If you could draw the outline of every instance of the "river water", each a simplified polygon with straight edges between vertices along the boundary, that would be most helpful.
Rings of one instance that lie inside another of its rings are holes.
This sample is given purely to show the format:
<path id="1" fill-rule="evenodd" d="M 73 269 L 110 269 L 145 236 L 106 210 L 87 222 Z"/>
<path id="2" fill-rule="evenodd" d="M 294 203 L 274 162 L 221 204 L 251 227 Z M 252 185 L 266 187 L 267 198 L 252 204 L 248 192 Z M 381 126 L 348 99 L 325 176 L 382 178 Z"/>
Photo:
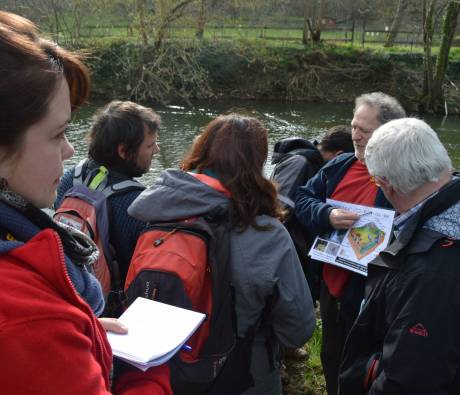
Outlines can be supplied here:
<path id="1" fill-rule="evenodd" d="M 318 138 L 327 128 L 340 124 L 349 124 L 352 117 L 352 105 L 338 104 L 327 104 L 272 102 L 243 101 L 223 102 L 218 101 L 195 104 L 191 107 L 176 105 L 159 107 L 151 106 L 162 116 L 162 126 L 159 138 L 160 153 L 154 157 L 150 171 L 140 179 L 147 185 L 151 185 L 156 177 L 166 168 L 177 166 L 184 154 L 190 146 L 194 138 L 207 123 L 216 116 L 225 112 L 232 111 L 240 112 L 258 117 L 270 131 L 270 141 L 269 158 L 266 165 L 266 174 L 270 174 L 272 168 L 270 160 L 273 144 L 281 138 L 293 136 L 298 136 L 310 139 Z M 443 118 L 430 116 L 425 119 L 439 135 L 441 140 L 445 145 L 456 169 L 460 169 L 460 116 Z M 68 136 L 75 149 L 75 155 L 65 163 L 66 167 L 72 166 L 87 155 L 87 145 L 85 137 L 90 125 L 92 115 L 98 107 L 104 103 L 97 105 L 88 106 L 80 110 L 70 126 Z"/>

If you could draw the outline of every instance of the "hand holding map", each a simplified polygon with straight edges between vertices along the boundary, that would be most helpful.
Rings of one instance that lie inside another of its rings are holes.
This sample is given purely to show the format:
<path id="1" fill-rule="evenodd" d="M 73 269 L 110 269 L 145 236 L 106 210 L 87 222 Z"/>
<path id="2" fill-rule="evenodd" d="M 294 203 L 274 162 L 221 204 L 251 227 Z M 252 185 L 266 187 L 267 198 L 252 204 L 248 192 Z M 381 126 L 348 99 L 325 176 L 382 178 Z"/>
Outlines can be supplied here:
<path id="1" fill-rule="evenodd" d="M 355 220 L 347 227 L 339 227 L 335 230 L 329 233 L 316 238 L 310 251 L 309 255 L 314 259 L 333 264 L 346 269 L 365 275 L 367 275 L 367 264 L 377 256 L 389 243 L 395 212 L 392 210 L 376 208 L 341 202 L 327 198 L 327 203 L 337 208 L 331 211 L 353 213 Z M 350 214 L 347 218 L 351 219 Z"/>
<path id="2" fill-rule="evenodd" d="M 348 229 L 358 220 L 360 216 L 356 213 L 338 208 L 332 210 L 329 216 L 329 220 L 332 227 L 336 229 Z"/>

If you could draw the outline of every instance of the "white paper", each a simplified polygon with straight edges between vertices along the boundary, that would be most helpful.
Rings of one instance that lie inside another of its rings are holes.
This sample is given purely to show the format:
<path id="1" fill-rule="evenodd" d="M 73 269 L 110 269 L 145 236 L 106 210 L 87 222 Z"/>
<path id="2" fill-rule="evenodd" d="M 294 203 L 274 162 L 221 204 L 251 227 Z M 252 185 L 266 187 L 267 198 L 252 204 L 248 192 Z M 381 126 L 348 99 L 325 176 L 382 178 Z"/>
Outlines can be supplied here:
<path id="1" fill-rule="evenodd" d="M 336 200 L 328 199 L 325 201 L 331 206 L 353 212 L 361 216 L 350 229 L 342 230 L 335 230 L 327 234 L 321 235 L 316 238 L 310 250 L 309 255 L 314 259 L 329 263 L 352 271 L 367 276 L 367 266 L 388 244 L 390 239 L 395 213 L 393 210 L 384 209 L 365 206 L 342 202 Z"/>
<path id="2" fill-rule="evenodd" d="M 195 312 L 143 298 L 138 297 L 124 313 L 118 319 L 129 328 L 128 334 L 122 335 L 108 332 L 107 336 L 112 348 L 113 355 L 121 358 L 137 367 L 146 369 L 151 366 L 159 365 L 167 361 L 181 348 L 202 322 L 205 318 L 205 314 Z"/>

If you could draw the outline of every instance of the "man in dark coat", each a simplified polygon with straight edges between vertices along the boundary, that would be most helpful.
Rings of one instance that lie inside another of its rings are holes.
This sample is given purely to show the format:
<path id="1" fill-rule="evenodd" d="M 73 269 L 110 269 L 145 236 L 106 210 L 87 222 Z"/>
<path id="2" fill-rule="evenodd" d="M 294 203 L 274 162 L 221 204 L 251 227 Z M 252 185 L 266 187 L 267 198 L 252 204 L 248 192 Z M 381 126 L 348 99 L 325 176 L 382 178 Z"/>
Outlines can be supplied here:
<path id="1" fill-rule="evenodd" d="M 411 395 L 447 395 L 460 394 L 460 268 L 460 179 L 451 176 L 451 162 L 445 149 L 434 131 L 423 121 L 412 118 L 404 118 L 387 123 L 374 132 L 366 147 L 365 160 L 369 171 L 399 215 L 395 219 L 394 240 L 368 267 L 368 276 L 366 284 L 366 296 L 359 315 L 346 341 L 339 377 L 339 395 Z"/>
<path id="2" fill-rule="evenodd" d="M 404 110 L 396 99 L 380 92 L 360 95 L 355 101 L 354 117 L 351 123 L 354 153 L 344 153 L 329 161 L 306 185 L 298 190 L 295 203 L 296 217 L 312 236 L 338 229 L 348 229 L 358 218 L 357 214 L 344 210 L 335 208 L 325 202 L 328 197 L 345 202 L 377 207 L 389 207 L 389 204 L 369 173 L 364 162 L 364 150 L 375 129 L 390 120 L 405 117 Z M 336 395 L 339 365 L 345 340 L 357 315 L 364 292 L 364 276 L 329 264 L 323 264 L 323 278 L 320 294 L 320 308 L 323 327 L 322 336 L 321 359 L 326 382 L 328 395 Z"/>

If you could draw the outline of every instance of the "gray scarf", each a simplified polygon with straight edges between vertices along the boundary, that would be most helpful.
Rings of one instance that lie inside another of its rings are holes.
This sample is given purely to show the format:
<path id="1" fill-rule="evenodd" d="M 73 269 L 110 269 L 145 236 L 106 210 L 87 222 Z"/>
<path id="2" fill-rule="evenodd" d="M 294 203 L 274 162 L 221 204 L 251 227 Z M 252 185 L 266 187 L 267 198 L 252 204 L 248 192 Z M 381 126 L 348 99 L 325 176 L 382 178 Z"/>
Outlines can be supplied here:
<path id="1" fill-rule="evenodd" d="M 104 309 L 104 299 L 99 281 L 87 270 L 92 270 L 92 265 L 98 257 L 98 251 L 93 241 L 77 230 L 56 222 L 45 213 L 23 199 L 20 195 L 9 189 L 5 179 L 0 179 L 0 203 L 4 212 L 0 217 L 0 227 L 8 231 L 19 241 L 26 242 L 43 229 L 50 228 L 57 232 L 60 237 L 64 248 L 66 268 L 70 278 L 77 292 L 90 306 L 98 317 Z"/>

